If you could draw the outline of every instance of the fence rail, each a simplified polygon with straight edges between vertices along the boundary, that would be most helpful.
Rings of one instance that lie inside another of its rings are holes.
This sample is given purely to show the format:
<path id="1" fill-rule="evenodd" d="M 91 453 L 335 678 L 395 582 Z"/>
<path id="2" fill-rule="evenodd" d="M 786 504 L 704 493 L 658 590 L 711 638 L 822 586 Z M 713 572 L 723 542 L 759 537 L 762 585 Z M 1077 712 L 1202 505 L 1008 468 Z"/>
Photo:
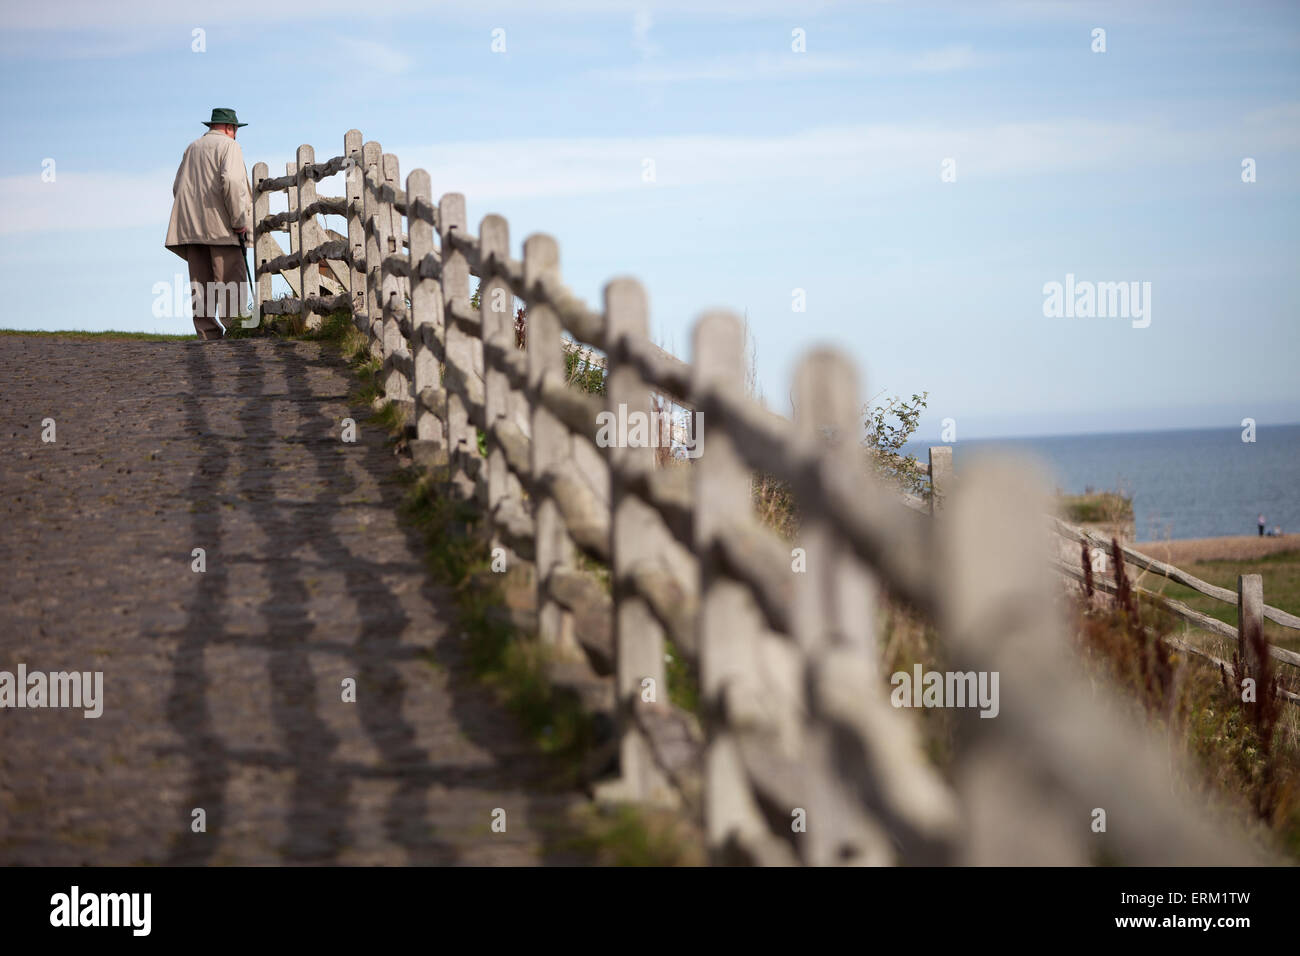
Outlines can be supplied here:
<path id="1" fill-rule="evenodd" d="M 1116 545 L 1125 563 L 1185 586 L 1197 592 L 1238 608 L 1238 622 L 1235 627 L 1159 593 L 1138 587 L 1137 591 L 1199 629 L 1238 642 L 1238 659 L 1247 660 L 1250 652 L 1250 635 L 1266 619 L 1286 628 L 1300 629 L 1300 617 L 1263 603 L 1262 575 L 1239 575 L 1237 591 L 1211 584 L 1175 566 L 1150 557 L 1128 546 L 1120 545 L 1093 531 L 1073 525 L 1053 516 L 1052 527 L 1060 541 L 1084 545 L 1083 560 L 1098 550 L 1108 558 Z M 916 495 L 904 495 L 904 502 L 915 511 L 929 512 L 955 482 L 951 446 L 929 448 L 930 463 L 919 468 L 921 473 L 930 477 L 934 494 L 929 504 Z M 1171 639 L 1181 649 L 1207 659 L 1235 675 L 1235 667 L 1202 648 L 1184 641 Z M 1267 653 L 1272 659 L 1300 668 L 1300 653 L 1267 643 Z M 1081 583 L 1087 576 L 1072 560 L 1059 560 L 1054 563 L 1061 574 Z M 1114 584 L 1093 576 L 1094 586 L 1108 593 L 1116 593 Z M 1283 689 L 1283 698 L 1300 703 L 1300 695 Z"/>
<path id="2" fill-rule="evenodd" d="M 269 179 L 265 163 L 254 167 L 260 314 L 295 314 L 309 328 L 329 309 L 347 309 L 381 361 L 385 399 L 409 411 L 413 459 L 445 476 L 448 493 L 479 504 L 497 544 L 534 565 L 538 637 L 559 660 L 578 661 L 613 681 L 618 772 L 598 789 L 601 797 L 684 806 L 701 814 L 715 860 L 769 864 L 988 863 L 1083 863 L 1098 856 L 1093 809 L 1110 808 L 1109 849 L 1132 863 L 1241 863 L 1257 859 L 1246 841 L 1173 795 L 1167 754 L 1151 734 L 1133 729 L 1074 672 L 1053 591 L 1046 480 L 1020 463 L 974 467 L 947 495 L 950 451 L 939 449 L 934 519 L 916 513 L 863 472 L 855 441 L 859 386 L 853 364 L 835 351 L 815 350 L 797 365 L 794 421 L 773 414 L 745 394 L 744 326 L 733 313 L 710 311 L 695 324 L 689 364 L 650 343 L 647 295 L 634 278 L 607 282 L 600 309 L 589 308 L 564 285 L 556 240 L 534 233 L 515 260 L 506 219 L 489 214 L 471 231 L 461 194 L 433 196 L 430 176 L 417 168 L 401 184 L 397 159 L 352 130 L 340 156 L 320 164 L 304 145 L 285 176 Z M 947 657 L 962 672 L 1000 674 L 1000 714 L 993 720 L 963 709 L 952 778 L 942 777 L 923 753 L 917 721 L 889 700 L 889 678 L 879 667 L 875 611 L 884 590 L 936 625 Z M 692 410 L 706 452 L 689 465 L 657 462 L 648 441 L 602 439 L 611 421 L 650 420 L 658 395 Z M 794 550 L 755 518 L 749 488 L 756 469 L 790 484 L 801 508 L 799 547 Z M 699 668 L 702 724 L 666 703 L 665 642 Z M 604 354 L 604 395 L 576 391 L 565 378 L 565 348 Z M 313 216 L 343 209 L 349 218 L 346 242 L 326 236 Z M 316 180 L 346 171 L 345 200 L 316 196 Z M 294 298 L 270 302 L 270 275 L 298 278 Z M 582 552 L 608 565 L 609 591 L 583 569 Z M 514 299 L 528 309 L 526 347 L 516 348 Z M 289 213 L 270 216 L 265 200 L 275 190 L 289 193 Z M 322 286 L 326 266 L 351 280 L 330 296 Z M 263 241 L 272 229 L 290 232 L 288 254 Z M 479 309 L 471 308 L 470 276 L 479 279 Z"/>

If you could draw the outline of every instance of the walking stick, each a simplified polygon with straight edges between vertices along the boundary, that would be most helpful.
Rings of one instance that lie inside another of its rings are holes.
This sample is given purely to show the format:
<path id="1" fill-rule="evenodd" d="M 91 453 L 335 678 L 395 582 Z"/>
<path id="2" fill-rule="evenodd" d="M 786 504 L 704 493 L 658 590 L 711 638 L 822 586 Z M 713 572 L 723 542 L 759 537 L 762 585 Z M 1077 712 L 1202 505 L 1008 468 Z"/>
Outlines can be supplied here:
<path id="1" fill-rule="evenodd" d="M 245 266 L 245 270 L 249 288 L 250 318 L 240 322 L 242 328 L 255 328 L 259 323 L 259 316 L 258 316 L 252 276 L 247 256 L 246 235 L 242 232 L 238 234 L 241 251 L 241 258 Z"/>

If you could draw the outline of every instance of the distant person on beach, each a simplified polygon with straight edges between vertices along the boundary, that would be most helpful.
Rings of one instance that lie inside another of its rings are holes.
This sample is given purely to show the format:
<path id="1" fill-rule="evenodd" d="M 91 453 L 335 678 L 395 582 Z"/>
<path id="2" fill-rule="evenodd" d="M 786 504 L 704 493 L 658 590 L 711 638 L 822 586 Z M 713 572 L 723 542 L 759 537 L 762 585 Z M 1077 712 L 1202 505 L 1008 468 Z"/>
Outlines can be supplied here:
<path id="1" fill-rule="evenodd" d="M 1266 523 L 1264 514 L 1260 514 L 1258 518 L 1258 526 L 1259 536 L 1264 536 Z"/>
<path id="2" fill-rule="evenodd" d="M 240 239 L 246 236 L 252 223 L 251 189 L 241 150 L 235 139 L 238 128 L 248 124 L 239 122 L 233 109 L 213 108 L 210 121 L 202 121 L 209 131 L 187 147 L 172 186 L 174 198 L 165 246 L 188 262 L 194 327 L 201 340 L 219 340 L 224 336 L 217 320 L 218 306 L 228 328 L 232 326 L 246 295 L 236 298 L 246 275 Z"/>

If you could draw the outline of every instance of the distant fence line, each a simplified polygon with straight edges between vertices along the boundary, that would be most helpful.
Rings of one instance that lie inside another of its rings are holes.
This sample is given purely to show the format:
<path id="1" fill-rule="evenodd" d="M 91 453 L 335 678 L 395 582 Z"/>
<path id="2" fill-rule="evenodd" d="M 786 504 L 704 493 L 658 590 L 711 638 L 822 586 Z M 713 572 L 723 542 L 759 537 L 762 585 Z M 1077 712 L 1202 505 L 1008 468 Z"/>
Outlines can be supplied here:
<path id="1" fill-rule="evenodd" d="M 1237 591 L 1213 585 L 1177 567 L 1150 557 L 1122 544 L 1118 549 L 1124 562 L 1190 588 L 1202 594 L 1237 607 L 1239 620 L 1235 627 L 1196 610 L 1177 600 L 1137 586 L 1136 591 L 1155 601 L 1176 616 L 1198 628 L 1236 642 L 1238 659 L 1246 664 L 1252 673 L 1259 673 L 1260 669 L 1251 635 L 1261 633 L 1263 619 L 1267 619 L 1287 628 L 1300 629 L 1300 617 L 1264 603 L 1262 574 L 1239 574 Z M 1062 539 L 1080 544 L 1085 548 L 1103 548 L 1109 556 L 1113 544 L 1103 536 L 1056 519 L 1055 528 Z M 1223 668 L 1234 681 L 1238 679 L 1237 668 L 1196 645 L 1174 639 L 1181 649 L 1202 657 Z M 1294 667 L 1300 667 L 1300 653 L 1265 643 L 1266 653 L 1273 659 Z M 1059 560 L 1058 567 L 1066 575 L 1080 582 L 1084 577 L 1082 568 Z M 1116 585 L 1094 576 L 1094 586 L 1113 594 Z M 1283 688 L 1280 692 L 1283 698 L 1293 703 L 1300 703 L 1300 695 Z"/>
<path id="2" fill-rule="evenodd" d="M 1119 551 L 1125 563 L 1183 585 L 1200 593 L 1238 608 L 1238 622 L 1235 627 L 1189 607 L 1180 601 L 1135 585 L 1133 590 L 1159 604 L 1177 617 L 1202 630 L 1236 642 L 1239 660 L 1251 662 L 1255 654 L 1250 635 L 1261 627 L 1264 618 L 1287 628 L 1300 629 L 1300 617 L 1264 603 L 1262 575 L 1256 574 L 1239 575 L 1237 592 L 1207 582 L 1175 566 L 1150 557 L 1128 546 L 1119 545 Z M 1059 540 L 1081 545 L 1086 549 L 1082 556 L 1086 560 L 1090 552 L 1099 549 L 1110 559 L 1114 542 L 1100 534 L 1052 517 L 1052 527 Z M 921 472 L 929 476 L 936 494 L 941 498 L 955 483 L 951 446 L 929 448 L 930 464 L 921 468 Z M 1230 679 L 1237 680 L 1237 667 L 1203 648 L 1176 637 L 1169 637 L 1167 642 L 1183 651 L 1203 658 L 1225 670 Z M 1072 552 L 1069 560 L 1058 557 L 1053 564 L 1063 576 L 1081 584 L 1087 576 Z M 1266 651 L 1272 659 L 1300 669 L 1300 653 L 1266 643 Z M 1096 589 L 1112 594 L 1117 592 L 1116 583 L 1094 574 L 1091 581 Z M 930 511 L 933 507 L 916 495 L 904 495 L 905 504 L 917 511 Z M 1293 703 L 1300 703 L 1300 695 L 1283 688 L 1280 692 L 1283 698 Z M 1259 673 L 1257 661 L 1252 671 Z"/>
<path id="3" fill-rule="evenodd" d="M 599 311 L 586 306 L 563 284 L 556 240 L 534 233 L 514 260 L 506 219 L 490 214 L 470 231 L 461 194 L 433 196 L 429 173 L 417 168 L 401 185 L 397 159 L 351 130 L 342 155 L 320 164 L 305 145 L 284 177 L 269 178 L 265 163 L 253 167 L 259 314 L 295 315 L 307 327 L 332 310 L 348 311 L 381 359 L 386 401 L 404 406 L 414 422 L 412 457 L 446 477 L 448 492 L 480 506 L 496 541 L 535 568 L 538 638 L 560 658 L 612 676 L 619 771 L 598 792 L 608 798 L 686 807 L 701 814 L 714 861 L 771 864 L 984 863 L 1086 863 L 1099 857 L 1093 810 L 1108 810 L 1107 847 L 1130 863 L 1242 863 L 1256 859 L 1244 840 L 1173 797 L 1166 751 L 1153 735 L 1129 726 L 1078 676 L 1052 594 L 1056 584 L 1047 482 L 1021 464 L 987 463 L 971 469 L 947 496 L 940 448 L 935 517 L 913 513 L 864 471 L 856 439 L 859 387 L 853 363 L 833 350 L 813 350 L 796 367 L 794 421 L 775 415 L 746 395 L 744 325 L 729 311 L 708 312 L 695 324 L 689 365 L 649 342 L 647 295 L 634 278 L 609 281 Z M 942 777 L 922 752 L 916 718 L 892 705 L 878 659 L 875 610 L 882 588 L 935 624 L 952 667 L 1000 674 L 1001 713 L 994 720 L 961 710 L 951 780 Z M 705 453 L 690 466 L 656 466 L 652 448 L 597 445 L 597 419 L 603 412 L 651 412 L 657 394 L 700 413 Z M 803 573 L 796 571 L 791 547 L 755 519 L 749 486 L 755 470 L 789 483 L 799 504 Z M 699 669 L 702 724 L 666 703 L 665 639 Z M 605 395 L 584 394 L 565 381 L 564 336 L 606 355 Z M 346 171 L 346 197 L 317 197 L 316 181 Z M 313 221 L 318 213 L 348 216 L 347 238 L 330 236 Z M 515 347 L 513 298 L 529 310 L 526 349 Z M 609 592 L 578 558 L 582 552 L 610 568 Z M 273 274 L 285 275 L 297 296 L 271 301 Z M 268 193 L 289 192 L 288 212 L 269 215 Z M 271 231 L 289 231 L 291 251 L 280 251 Z M 480 307 L 470 307 L 470 276 L 479 278 Z"/>

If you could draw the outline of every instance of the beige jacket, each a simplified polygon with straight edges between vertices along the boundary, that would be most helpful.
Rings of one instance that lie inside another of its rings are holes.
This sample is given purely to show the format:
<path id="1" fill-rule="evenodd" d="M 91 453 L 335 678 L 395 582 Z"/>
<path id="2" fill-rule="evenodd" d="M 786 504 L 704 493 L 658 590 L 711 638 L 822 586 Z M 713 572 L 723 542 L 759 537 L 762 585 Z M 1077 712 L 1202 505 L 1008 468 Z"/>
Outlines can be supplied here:
<path id="1" fill-rule="evenodd" d="M 252 210 L 251 188 L 240 147 L 235 140 L 218 131 L 209 131 L 188 146 L 178 169 L 173 187 L 174 200 L 165 244 L 167 248 L 184 258 L 183 244 L 233 245 L 239 243 L 234 230 L 241 227 L 249 230 L 251 242 Z"/>

